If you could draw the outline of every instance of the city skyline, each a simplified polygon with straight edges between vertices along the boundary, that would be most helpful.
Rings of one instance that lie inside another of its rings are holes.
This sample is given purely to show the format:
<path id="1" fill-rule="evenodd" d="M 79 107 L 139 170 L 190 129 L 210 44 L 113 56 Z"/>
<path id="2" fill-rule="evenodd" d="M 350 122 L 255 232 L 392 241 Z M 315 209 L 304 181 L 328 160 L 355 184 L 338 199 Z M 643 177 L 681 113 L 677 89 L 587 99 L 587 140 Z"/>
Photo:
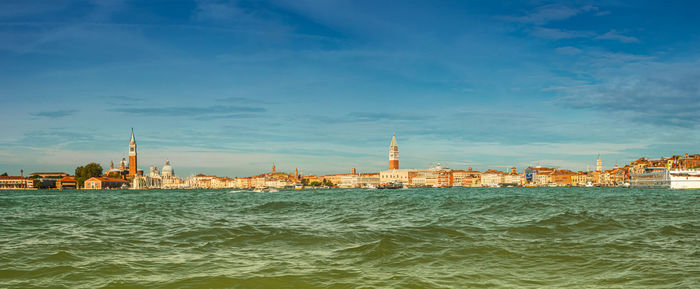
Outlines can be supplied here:
<path id="1" fill-rule="evenodd" d="M 422 168 L 421 167 L 399 168 L 399 152 L 397 143 L 396 133 L 393 133 L 389 146 L 388 153 L 388 164 L 385 168 L 381 168 L 376 171 L 358 171 L 356 166 L 349 169 L 351 174 L 362 173 L 368 173 L 372 174 L 382 171 L 417 170 L 429 168 L 431 169 L 435 168 L 462 171 L 466 170 L 479 172 L 479 170 L 490 171 L 501 171 L 504 173 L 524 173 L 526 169 L 539 168 L 552 169 L 565 171 L 569 171 L 572 169 L 558 166 L 550 166 L 539 164 L 529 164 L 525 167 L 519 168 L 515 166 L 477 167 L 451 168 L 445 163 L 440 161 L 432 162 L 427 166 Z M 137 175 L 144 175 L 145 169 L 138 167 L 136 143 L 134 130 L 132 127 L 128 147 L 128 162 L 126 157 L 122 157 L 121 162 L 118 161 L 118 168 L 115 169 L 114 160 L 109 160 L 109 167 L 100 162 L 90 162 L 100 165 L 106 175 L 114 171 L 124 174 L 124 178 L 131 179 Z M 300 171 L 298 166 L 294 168 L 294 176 L 333 175 L 348 174 L 348 170 L 335 171 L 330 173 L 311 170 L 307 171 Z M 255 175 L 264 175 L 269 173 L 273 174 L 277 172 L 285 174 L 291 171 L 277 171 L 274 160 L 271 165 L 271 170 L 262 169 L 260 171 L 247 176 L 233 175 L 218 175 L 224 178 L 232 177 L 237 178 L 248 178 Z M 603 164 L 599 154 L 596 159 L 596 167 L 592 170 L 600 172 L 609 169 L 617 169 L 626 166 L 625 164 L 621 165 L 615 164 L 614 166 L 606 168 Z M 148 167 L 151 174 L 158 173 L 160 169 L 164 168 L 157 164 L 150 164 Z M 170 160 L 166 159 L 164 163 L 171 175 L 173 169 L 170 164 Z M 207 176 L 199 172 L 191 172 L 188 176 Z M 584 173 L 592 171 L 588 165 L 585 170 L 579 169 L 577 170 Z M 24 169 L 20 169 L 20 175 L 24 176 Z M 683 154 L 671 156 L 681 157 Z M 35 170 L 34 173 L 42 173 Z M 646 159 L 646 157 L 642 157 L 639 159 Z M 689 156 L 686 152 L 685 157 Z M 65 170 L 69 172 L 72 170 Z"/>
<path id="2" fill-rule="evenodd" d="M 76 166 L 95 161 L 108 168 L 109 161 L 128 157 L 126 135 L 133 126 L 139 140 L 139 169 L 171 161 L 181 176 L 196 173 L 229 176 L 246 176 L 264 172 L 274 162 L 280 171 L 298 170 L 309 174 L 341 173 L 353 168 L 367 172 L 385 169 L 389 138 L 394 131 L 401 144 L 401 168 L 422 168 L 439 161 L 454 169 L 523 168 L 533 164 L 579 170 L 595 167 L 596 155 L 601 155 L 605 169 L 643 157 L 656 158 L 697 151 L 700 102 L 698 21 L 693 14 L 700 5 L 692 1 L 656 3 L 634 1 L 610 3 L 592 1 L 508 3 L 468 2 L 414 2 L 397 6 L 386 3 L 293 1 L 289 2 L 195 1 L 135 3 L 118 1 L 13 1 L 0 3 L 0 100 L 9 108 L 0 117 L 5 125 L 0 143 L 0 172 L 64 171 L 70 173 Z"/>

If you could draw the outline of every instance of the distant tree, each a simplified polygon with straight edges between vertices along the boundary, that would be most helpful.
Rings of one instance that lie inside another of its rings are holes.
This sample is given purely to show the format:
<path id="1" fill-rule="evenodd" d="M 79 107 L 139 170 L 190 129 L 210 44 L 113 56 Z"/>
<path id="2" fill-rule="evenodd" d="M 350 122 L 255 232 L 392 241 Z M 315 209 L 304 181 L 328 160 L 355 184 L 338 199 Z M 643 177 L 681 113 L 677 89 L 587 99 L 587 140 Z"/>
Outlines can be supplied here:
<path id="1" fill-rule="evenodd" d="M 0 176 L 8 176 L 8 173 L 6 172 L 1 175 Z"/>
<path id="2" fill-rule="evenodd" d="M 333 182 L 329 181 L 330 180 L 323 179 L 323 186 L 327 186 L 330 187 L 334 186 Z"/>
<path id="3" fill-rule="evenodd" d="M 102 175 L 103 170 L 100 164 L 94 163 L 90 163 L 86 165 L 75 168 L 75 176 L 79 186 L 82 187 L 85 181 L 90 178 L 94 177 L 98 177 Z"/>
<path id="4" fill-rule="evenodd" d="M 315 187 L 321 186 L 321 182 L 315 181 L 314 181 L 310 183 L 310 186 Z"/>
<path id="5" fill-rule="evenodd" d="M 309 186 L 309 179 L 302 179 L 301 182 L 302 185 L 305 186 Z"/>

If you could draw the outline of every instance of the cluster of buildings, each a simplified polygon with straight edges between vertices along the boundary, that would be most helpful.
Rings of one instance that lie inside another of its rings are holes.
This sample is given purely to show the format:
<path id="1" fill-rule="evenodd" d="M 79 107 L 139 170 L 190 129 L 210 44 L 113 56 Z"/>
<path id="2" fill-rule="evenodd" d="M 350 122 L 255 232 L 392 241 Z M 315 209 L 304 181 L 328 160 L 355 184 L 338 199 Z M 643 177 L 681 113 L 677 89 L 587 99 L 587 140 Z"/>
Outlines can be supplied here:
<path id="1" fill-rule="evenodd" d="M 700 168 L 700 154 L 688 155 L 652 160 L 641 158 L 623 167 L 604 170 L 600 156 L 598 157 L 595 171 L 572 171 L 563 169 L 542 167 L 528 167 L 519 172 L 515 167 L 505 171 L 495 170 L 478 171 L 471 168 L 465 170 L 451 169 L 437 163 L 425 169 L 400 169 L 398 144 L 394 133 L 389 148 L 389 165 L 388 170 L 372 173 L 358 173 L 354 167 L 347 174 L 334 174 L 321 176 L 300 174 L 297 169 L 292 173 L 278 172 L 273 163 L 271 172 L 249 177 L 222 177 L 199 174 L 184 178 L 177 177 L 169 161 L 159 170 L 157 166 L 151 166 L 147 175 L 137 167 L 137 149 L 134 133 L 132 128 L 127 159 L 123 157 L 116 168 L 111 161 L 110 169 L 102 175 L 86 179 L 81 188 L 75 177 L 59 172 L 32 173 L 28 176 L 0 176 L 0 189 L 44 189 L 48 188 L 67 189 L 195 189 L 207 188 L 212 189 L 235 188 L 241 189 L 260 188 L 294 188 L 313 187 L 374 188 L 388 184 L 397 184 L 404 187 L 493 187 L 516 186 L 537 187 L 549 186 L 553 187 L 574 186 L 619 186 L 628 182 L 631 174 L 639 174 L 655 168 L 678 169 L 687 169 Z"/>

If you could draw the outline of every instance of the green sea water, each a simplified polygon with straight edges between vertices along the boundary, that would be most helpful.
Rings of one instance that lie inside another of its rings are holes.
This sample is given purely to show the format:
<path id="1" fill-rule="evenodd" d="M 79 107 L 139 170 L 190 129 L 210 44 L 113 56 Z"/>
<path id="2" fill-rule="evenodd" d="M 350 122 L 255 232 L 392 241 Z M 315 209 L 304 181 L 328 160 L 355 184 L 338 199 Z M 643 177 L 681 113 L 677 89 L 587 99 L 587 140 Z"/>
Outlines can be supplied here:
<path id="1" fill-rule="evenodd" d="M 454 188 L 450 189 L 365 190 L 281 190 L 272 194 L 238 190 L 98 191 L 0 191 L 0 288 L 432 288 L 477 287 L 656 288 L 700 288 L 700 191 L 642 190 L 606 188 Z"/>

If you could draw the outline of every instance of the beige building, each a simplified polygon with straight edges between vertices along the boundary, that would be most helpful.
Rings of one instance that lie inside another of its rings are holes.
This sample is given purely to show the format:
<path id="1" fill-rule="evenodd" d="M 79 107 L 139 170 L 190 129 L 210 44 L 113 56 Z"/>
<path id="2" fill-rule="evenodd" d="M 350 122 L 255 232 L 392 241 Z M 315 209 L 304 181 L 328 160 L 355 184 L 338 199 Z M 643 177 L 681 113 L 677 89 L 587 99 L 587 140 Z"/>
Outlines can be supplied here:
<path id="1" fill-rule="evenodd" d="M 535 177 L 535 184 L 539 186 L 546 186 L 552 182 L 551 174 L 554 172 L 539 172 Z"/>
<path id="2" fill-rule="evenodd" d="M 31 189 L 35 188 L 36 180 L 20 176 L 0 176 L 0 189 Z"/>
<path id="3" fill-rule="evenodd" d="M 370 173 L 366 174 L 352 174 L 341 177 L 341 182 L 338 187 L 345 188 L 362 188 L 375 187 L 380 184 L 380 177 L 379 173 Z"/>
<path id="4" fill-rule="evenodd" d="M 523 174 L 514 173 L 510 173 L 508 174 L 504 174 L 503 177 L 503 183 L 506 184 L 511 185 L 520 186 L 524 185 L 525 181 L 525 175 Z"/>
<path id="5" fill-rule="evenodd" d="M 418 174 L 417 170 L 409 169 L 398 169 L 396 170 L 389 170 L 380 172 L 380 183 L 399 182 L 403 183 L 405 185 L 411 185 L 413 177 L 417 176 Z"/>
<path id="6" fill-rule="evenodd" d="M 481 182 L 482 186 L 489 187 L 496 187 L 500 185 L 503 181 L 503 172 L 495 170 L 489 170 L 481 174 Z"/>

